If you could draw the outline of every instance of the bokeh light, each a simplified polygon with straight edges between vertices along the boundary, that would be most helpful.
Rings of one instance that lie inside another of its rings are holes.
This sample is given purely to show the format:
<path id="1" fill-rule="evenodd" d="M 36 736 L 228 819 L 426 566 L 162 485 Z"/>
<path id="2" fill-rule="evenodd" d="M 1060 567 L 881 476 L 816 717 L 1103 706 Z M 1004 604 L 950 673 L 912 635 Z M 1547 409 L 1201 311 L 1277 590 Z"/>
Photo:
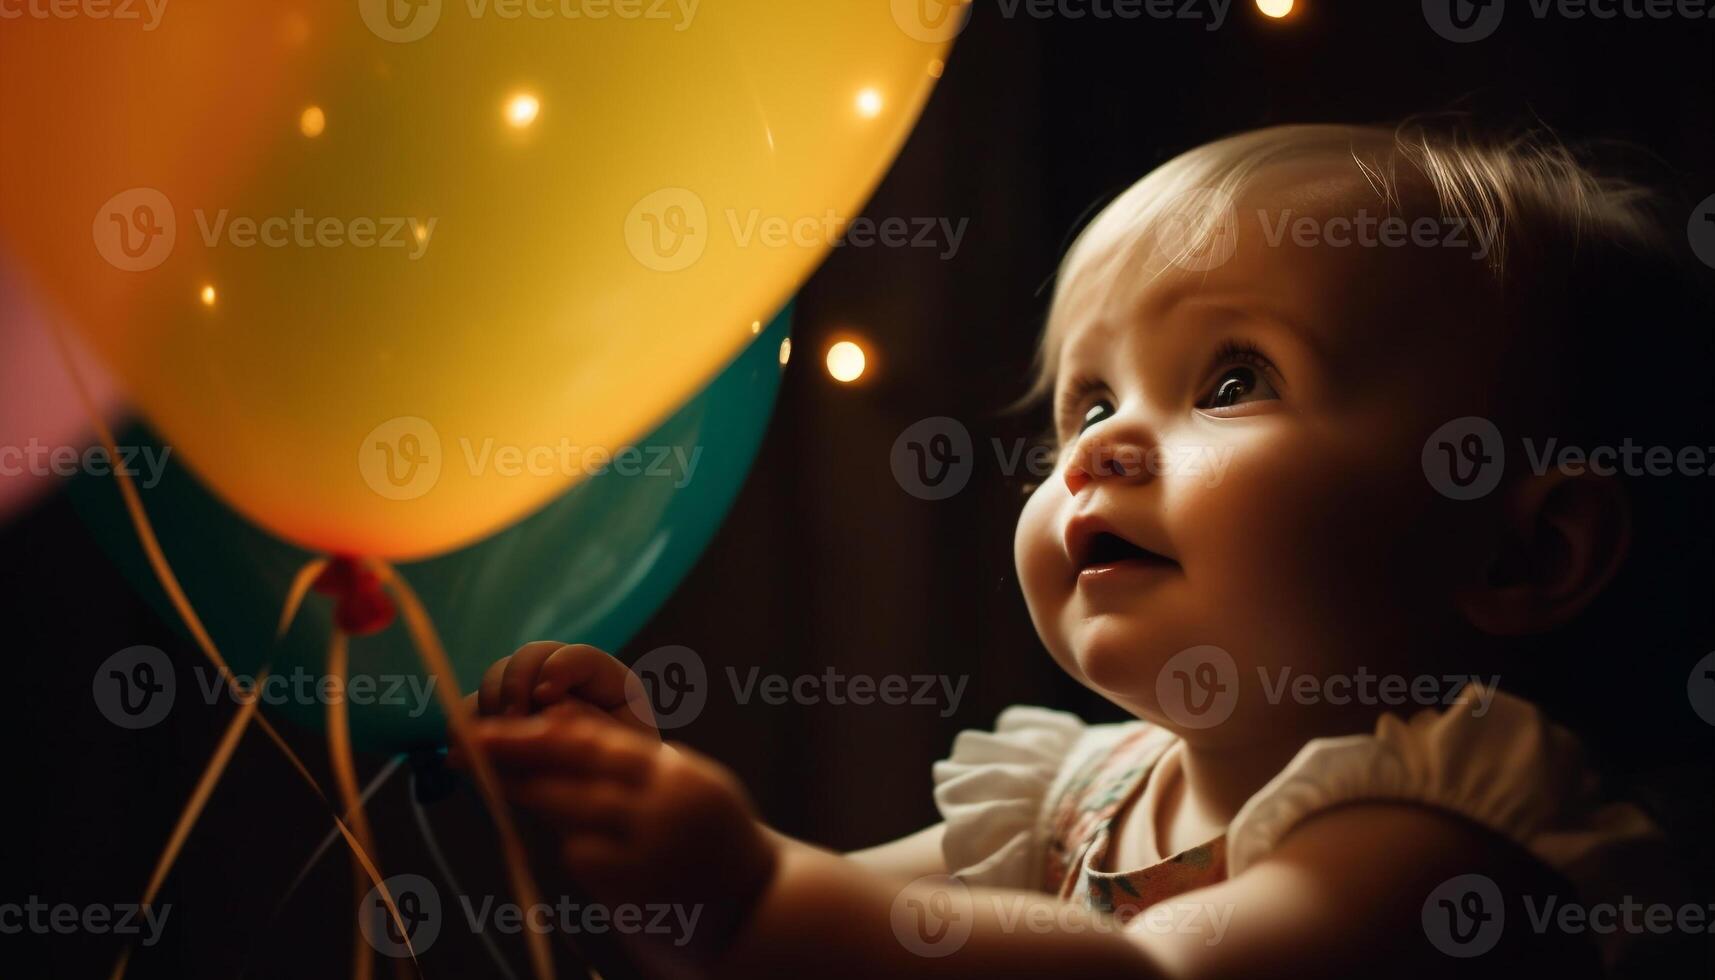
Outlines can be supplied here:
<path id="1" fill-rule="evenodd" d="M 830 346 L 826 355 L 826 364 L 829 375 L 837 381 L 844 383 L 850 383 L 859 379 L 865 371 L 867 359 L 865 350 L 858 343 L 848 340 L 842 340 Z"/>
<path id="2" fill-rule="evenodd" d="M 505 111 L 507 122 L 515 128 L 526 128 L 536 120 L 540 110 L 540 101 L 533 95 L 522 93 L 513 96 L 508 100 Z"/>

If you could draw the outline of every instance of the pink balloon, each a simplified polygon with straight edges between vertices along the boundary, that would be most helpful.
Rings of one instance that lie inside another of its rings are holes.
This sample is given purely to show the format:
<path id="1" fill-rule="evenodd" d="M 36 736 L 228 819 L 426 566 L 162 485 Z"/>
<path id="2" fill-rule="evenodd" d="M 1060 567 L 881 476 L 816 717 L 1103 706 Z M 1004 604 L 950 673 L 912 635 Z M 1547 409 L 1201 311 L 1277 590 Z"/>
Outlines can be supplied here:
<path id="1" fill-rule="evenodd" d="M 0 523 L 12 518 L 53 488 L 52 477 L 67 475 L 83 465 L 84 450 L 98 441 L 87 410 L 81 402 L 52 335 L 54 312 L 33 301 L 26 283 L 0 255 Z M 67 332 L 81 373 L 96 408 L 110 425 L 123 414 L 115 385 Z"/>

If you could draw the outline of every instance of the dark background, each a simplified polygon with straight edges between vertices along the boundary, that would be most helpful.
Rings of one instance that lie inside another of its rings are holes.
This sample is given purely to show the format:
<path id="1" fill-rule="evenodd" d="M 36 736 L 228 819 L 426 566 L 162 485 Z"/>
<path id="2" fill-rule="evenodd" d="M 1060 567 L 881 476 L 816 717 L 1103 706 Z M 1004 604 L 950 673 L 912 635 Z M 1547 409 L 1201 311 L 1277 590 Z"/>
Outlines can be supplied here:
<path id="1" fill-rule="evenodd" d="M 1034 437 L 1044 419 L 1002 410 L 1023 390 L 1056 259 L 1088 210 L 1176 152 L 1233 131 L 1279 122 L 1390 121 L 1409 113 L 1452 108 L 1543 122 L 1570 137 L 1616 137 L 1650 147 L 1678 171 L 1690 203 L 1715 190 L 1715 21 L 1539 21 L 1517 0 L 1495 37 L 1459 46 L 1432 33 L 1416 0 L 1305 1 L 1287 22 L 1268 21 L 1237 0 L 1219 32 L 1194 21 L 1005 18 L 980 1 L 915 132 L 865 214 L 970 220 L 961 249 L 947 261 L 935 249 L 839 247 L 801 292 L 793 358 L 762 453 L 732 513 L 685 584 L 623 654 L 629 659 L 664 643 L 692 646 L 710 667 L 784 673 L 941 674 L 969 680 L 958 706 L 737 705 L 719 682 L 702 717 L 678 735 L 737 770 L 769 823 L 788 833 L 841 850 L 881 842 L 934 822 L 929 770 L 961 727 L 988 726 L 1004 705 L 1036 702 L 1107 720 L 1118 713 L 1072 683 L 1050 663 L 1032 630 L 1011 567 L 1012 528 L 1029 475 L 1002 473 L 991 442 Z M 230 710 L 188 706 L 155 728 L 132 734 L 105 722 L 90 699 L 90 670 L 115 649 L 148 642 L 195 663 L 196 648 L 149 612 L 107 563 L 62 495 L 0 529 L 0 612 L 6 636 L 9 812 L 22 826 L 0 839 L 5 893 L 76 903 L 134 901 Z M 276 917 L 273 910 L 327 824 L 319 806 L 262 738 L 249 736 L 164 890 L 174 912 L 161 944 L 135 956 L 132 977 L 205 977 L 338 975 L 348 962 L 347 866 L 335 851 Z M 969 486 L 948 501 L 922 501 L 901 490 L 890 469 L 890 449 L 903 428 L 927 416 L 953 416 L 970 430 L 978 453 Z M 0 976 L 104 977 L 118 946 L 104 938 L 0 936 Z M 475 804 L 457 796 L 431 809 L 468 889 L 502 894 L 490 833 Z M 383 789 L 373 809 L 388 870 L 431 875 L 399 780 Z M 827 343 L 849 330 L 869 338 L 873 369 L 862 385 L 836 385 L 820 364 Z M 429 975 L 488 975 L 487 959 L 469 936 L 447 931 L 423 962 Z M 287 733 L 325 781 L 321 735 L 294 729 Z M 521 945 L 502 936 L 519 967 Z"/>

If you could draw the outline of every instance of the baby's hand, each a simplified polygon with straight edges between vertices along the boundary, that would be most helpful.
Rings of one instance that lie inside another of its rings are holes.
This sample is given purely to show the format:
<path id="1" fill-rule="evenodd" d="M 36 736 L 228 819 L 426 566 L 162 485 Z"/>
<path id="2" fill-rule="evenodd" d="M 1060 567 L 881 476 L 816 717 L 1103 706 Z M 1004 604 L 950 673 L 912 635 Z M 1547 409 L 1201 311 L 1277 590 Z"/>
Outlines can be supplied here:
<path id="1" fill-rule="evenodd" d="M 550 710 L 576 715 L 599 714 L 658 740 L 652 708 L 641 683 L 623 663 L 598 648 L 585 644 L 563 644 L 552 641 L 538 641 L 524 645 L 513 654 L 494 663 L 485 674 L 474 699 L 479 716 L 524 716 Z"/>
<path id="2" fill-rule="evenodd" d="M 530 719 L 494 718 L 477 722 L 475 740 L 495 764 L 510 800 L 540 818 L 558 837 L 559 859 L 574 879 L 610 908 L 625 904 L 670 906 L 669 921 L 688 924 L 689 935 L 646 935 L 641 938 L 669 956 L 711 957 L 723 950 L 742 927 L 776 873 L 778 845 L 760 824 L 737 778 L 720 765 L 688 749 L 660 744 L 657 737 L 601 719 L 552 712 Z"/>

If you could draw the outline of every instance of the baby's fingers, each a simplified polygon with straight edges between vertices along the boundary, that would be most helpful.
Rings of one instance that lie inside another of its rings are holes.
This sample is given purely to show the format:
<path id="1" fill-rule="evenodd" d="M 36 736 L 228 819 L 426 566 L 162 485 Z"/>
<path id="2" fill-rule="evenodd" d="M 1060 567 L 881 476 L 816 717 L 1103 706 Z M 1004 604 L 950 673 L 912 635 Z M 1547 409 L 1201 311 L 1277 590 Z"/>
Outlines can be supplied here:
<path id="1" fill-rule="evenodd" d="M 618 721 L 640 731 L 653 733 L 655 729 L 652 710 L 643 687 L 623 663 L 600 649 L 586 644 L 566 644 L 551 652 L 542 664 L 532 692 L 535 704 L 548 704 L 571 697 L 594 706 Z"/>
<path id="2" fill-rule="evenodd" d="M 544 664 L 563 645 L 555 641 L 535 641 L 524 645 L 511 655 L 500 662 L 503 666 L 498 682 L 496 696 L 497 706 L 495 711 L 486 713 L 520 716 L 531 713 L 534 709 L 533 693 Z"/>
<path id="3" fill-rule="evenodd" d="M 644 783 L 660 749 L 637 733 L 604 719 L 553 714 L 521 719 L 498 718 L 481 720 L 472 728 L 477 746 L 501 769 L 513 771 L 546 770 L 561 777 L 576 779 L 611 779 L 632 784 Z"/>
<path id="4" fill-rule="evenodd" d="M 525 696 L 521 701 L 515 693 L 518 687 L 523 684 L 523 674 L 519 671 L 520 657 L 524 662 L 524 667 L 532 677 L 539 669 L 540 663 L 560 645 L 551 641 L 537 641 L 525 645 L 511 655 L 496 660 L 484 673 L 475 696 L 478 713 L 484 716 L 500 715 L 512 708 L 511 714 L 520 715 L 529 712 L 528 685 L 524 686 Z M 513 693 L 509 698 L 506 680 L 509 675 L 513 678 Z"/>

